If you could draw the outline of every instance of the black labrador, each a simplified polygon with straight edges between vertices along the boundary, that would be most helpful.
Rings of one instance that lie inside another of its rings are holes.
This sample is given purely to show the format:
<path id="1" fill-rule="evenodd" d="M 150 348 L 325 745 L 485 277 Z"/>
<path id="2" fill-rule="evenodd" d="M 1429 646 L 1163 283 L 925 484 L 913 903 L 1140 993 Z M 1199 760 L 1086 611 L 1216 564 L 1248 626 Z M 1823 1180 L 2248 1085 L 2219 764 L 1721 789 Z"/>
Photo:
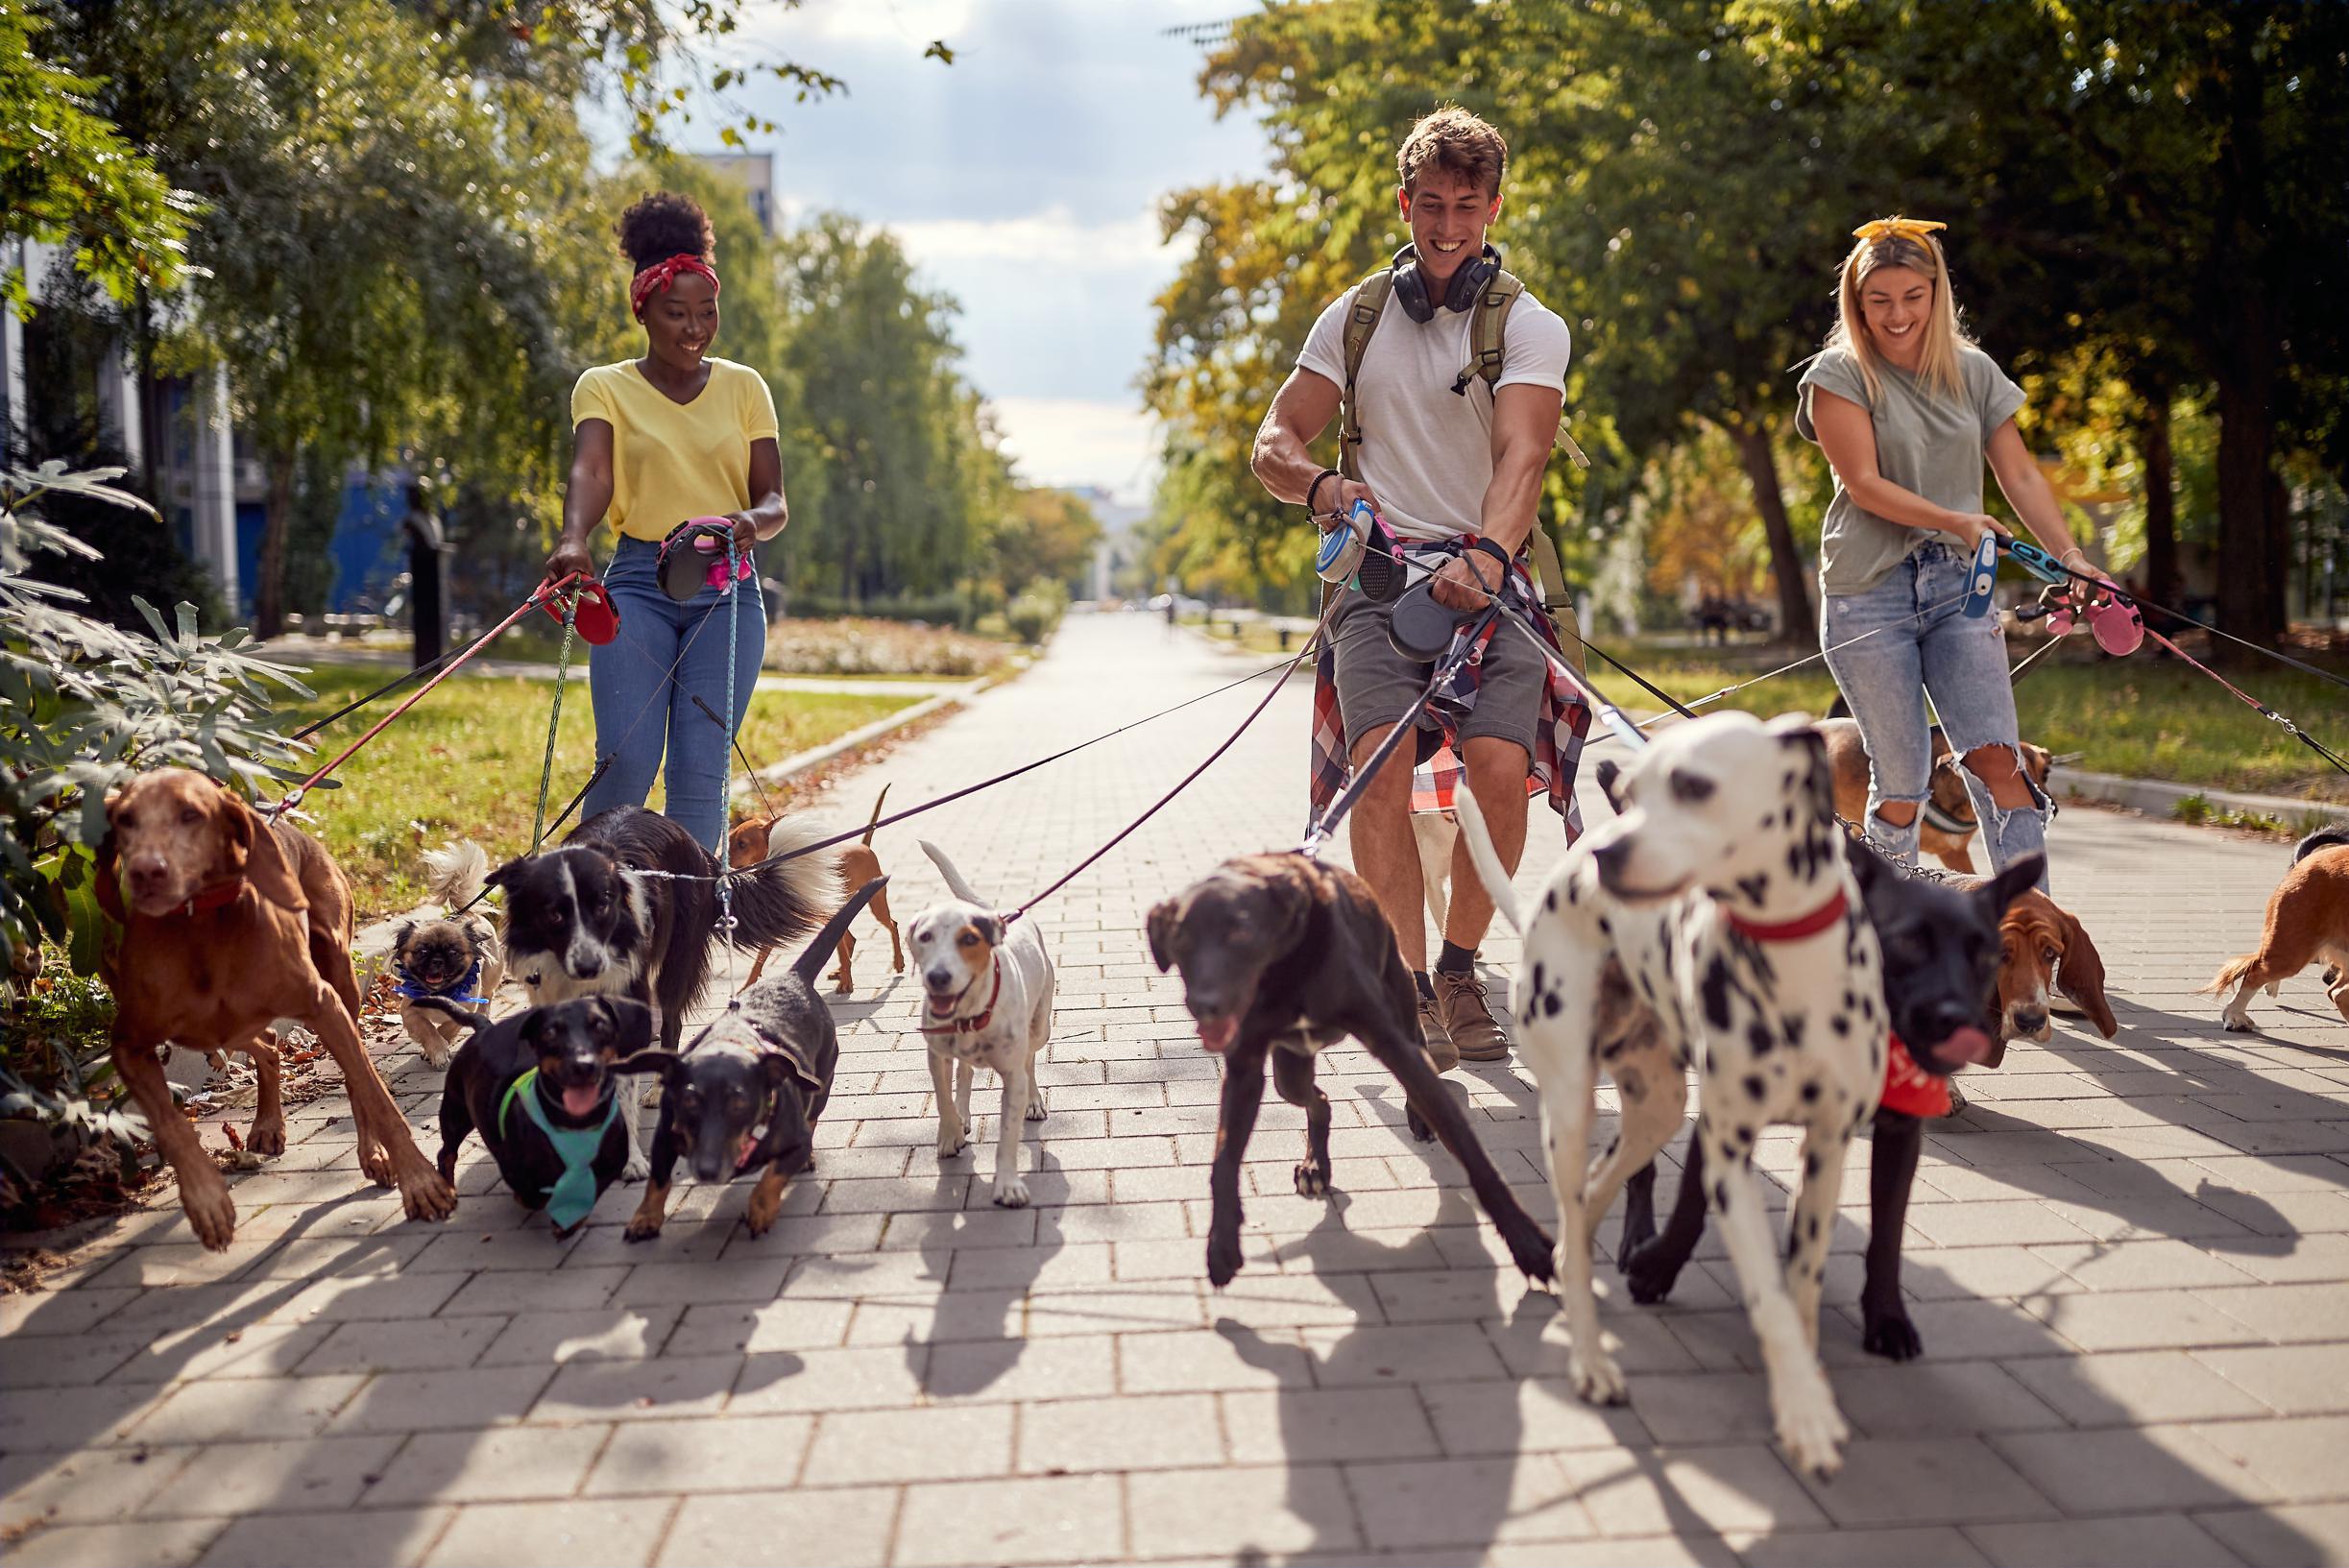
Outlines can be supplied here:
<path id="1" fill-rule="evenodd" d="M 1207 1251 L 1208 1278 L 1220 1289 L 1241 1268 L 1239 1171 L 1261 1101 L 1268 1054 L 1278 1093 L 1307 1114 L 1307 1159 L 1295 1170 L 1296 1190 L 1304 1196 L 1324 1195 L 1330 1185 L 1329 1101 L 1314 1081 L 1317 1052 L 1348 1034 L 1361 1041 L 1403 1087 L 1412 1135 L 1422 1142 L 1437 1137 L 1464 1167 L 1472 1189 L 1526 1276 L 1541 1282 L 1553 1278 L 1553 1243 L 1501 1180 L 1463 1113 L 1423 1055 L 1416 1034 L 1417 991 L 1389 925 L 1366 883 L 1349 872 L 1287 852 L 1236 856 L 1179 895 L 1154 905 L 1147 919 L 1150 951 L 1161 972 L 1179 968 L 1202 1046 L 1225 1060 L 1217 1148 L 1211 1170 L 1212 1218 Z"/>

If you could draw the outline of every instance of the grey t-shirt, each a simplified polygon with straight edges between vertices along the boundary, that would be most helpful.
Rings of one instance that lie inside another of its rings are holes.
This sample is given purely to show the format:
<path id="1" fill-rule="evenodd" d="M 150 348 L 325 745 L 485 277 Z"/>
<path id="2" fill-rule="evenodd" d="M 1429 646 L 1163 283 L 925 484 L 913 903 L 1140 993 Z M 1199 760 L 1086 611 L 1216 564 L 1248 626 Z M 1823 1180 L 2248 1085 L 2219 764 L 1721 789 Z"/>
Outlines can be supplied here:
<path id="1" fill-rule="evenodd" d="M 1878 472 L 1884 479 L 1938 505 L 1962 513 L 1981 512 L 1987 441 L 2025 401 L 2023 393 L 1984 351 L 1968 344 L 1958 351 L 1965 391 L 1963 401 L 1950 400 L 1897 366 L 1879 367 L 1880 398 L 1872 398 L 1856 360 L 1846 348 L 1831 349 L 1812 360 L 1800 380 L 1796 422 L 1799 434 L 1816 443 L 1811 389 L 1819 386 L 1868 410 L 1874 426 Z M 1957 546 L 1957 540 L 1940 531 L 1907 527 L 1870 513 L 1853 502 L 1838 475 L 1834 495 L 1823 523 L 1820 574 L 1823 593 L 1840 595 L 1866 592 L 1915 550 L 1935 540 Z"/>

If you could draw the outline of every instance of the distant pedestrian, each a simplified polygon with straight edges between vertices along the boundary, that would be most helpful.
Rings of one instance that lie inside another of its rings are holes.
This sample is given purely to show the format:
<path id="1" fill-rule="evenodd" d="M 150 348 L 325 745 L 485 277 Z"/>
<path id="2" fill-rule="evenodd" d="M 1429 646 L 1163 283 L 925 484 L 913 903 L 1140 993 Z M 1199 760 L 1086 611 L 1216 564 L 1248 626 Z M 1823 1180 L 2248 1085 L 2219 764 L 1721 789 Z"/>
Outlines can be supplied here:
<path id="1" fill-rule="evenodd" d="M 605 521 L 619 536 L 602 576 L 621 619 L 618 638 L 593 654 L 591 691 L 599 755 L 612 763 L 586 797 L 585 813 L 644 802 L 666 756 L 665 813 L 720 854 L 727 823 L 724 784 L 732 737 L 747 711 L 763 655 L 766 616 L 754 567 L 730 611 L 727 594 L 712 585 L 684 604 L 667 597 L 658 580 L 659 545 L 679 524 L 699 517 L 725 517 L 744 558 L 787 524 L 774 403 L 757 371 L 708 354 L 719 326 L 718 287 L 710 220 L 690 196 L 663 192 L 644 196 L 622 214 L 617 231 L 633 270 L 629 302 L 647 338 L 642 357 L 587 370 L 573 392 L 574 451 L 560 539 L 546 564 L 549 577 L 593 569 L 589 538 Z M 735 709 L 722 725 L 710 716 L 725 711 L 731 662 Z M 737 629 L 731 649 L 723 629 L 731 614 Z"/>
<path id="2" fill-rule="evenodd" d="M 2065 524 L 2052 491 L 2014 422 L 2025 396 L 1963 332 L 1938 231 L 1946 225 L 1896 217 L 1864 224 L 1838 273 L 1838 321 L 1800 379 L 1797 429 L 1823 447 L 1836 478 L 1822 535 L 1823 647 L 1868 639 L 1827 656 L 1872 759 L 1867 837 L 1901 864 L 1914 864 L 1932 761 L 1925 697 L 1957 756 L 1995 868 L 2043 848 L 2049 804 L 2020 764 L 2019 731 L 2001 626 L 1996 615 L 1974 620 L 1963 615 L 1971 562 L 1983 535 L 2012 532 L 1982 510 L 1985 460 L 2010 504 L 2043 544 L 2076 570 L 2089 565 Z"/>

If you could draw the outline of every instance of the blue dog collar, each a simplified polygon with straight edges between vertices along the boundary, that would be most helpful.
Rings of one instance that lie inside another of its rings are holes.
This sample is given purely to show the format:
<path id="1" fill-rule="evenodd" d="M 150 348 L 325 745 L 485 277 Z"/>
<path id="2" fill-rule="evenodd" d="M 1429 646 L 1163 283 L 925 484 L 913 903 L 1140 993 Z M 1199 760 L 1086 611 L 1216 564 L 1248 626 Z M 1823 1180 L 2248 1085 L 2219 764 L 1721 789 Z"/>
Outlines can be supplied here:
<path id="1" fill-rule="evenodd" d="M 433 990 L 416 979 L 404 964 L 395 966 L 401 982 L 395 988 L 395 995 L 410 1000 L 433 998 L 460 1003 L 489 1005 L 492 999 L 474 993 L 482 976 L 483 960 L 477 956 L 471 967 L 448 990 Z"/>

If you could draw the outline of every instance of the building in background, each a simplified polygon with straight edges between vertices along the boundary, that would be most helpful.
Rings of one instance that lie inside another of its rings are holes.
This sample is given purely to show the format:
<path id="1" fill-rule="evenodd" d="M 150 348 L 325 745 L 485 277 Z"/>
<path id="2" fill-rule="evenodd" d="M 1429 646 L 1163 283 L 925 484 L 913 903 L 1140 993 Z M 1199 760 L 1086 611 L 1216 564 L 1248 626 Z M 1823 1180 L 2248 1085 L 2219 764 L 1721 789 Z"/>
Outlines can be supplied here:
<path id="1" fill-rule="evenodd" d="M 693 155 L 694 162 L 742 186 L 747 196 L 754 215 L 765 234 L 771 238 L 776 232 L 774 154 L 770 151 L 709 153 Z"/>

